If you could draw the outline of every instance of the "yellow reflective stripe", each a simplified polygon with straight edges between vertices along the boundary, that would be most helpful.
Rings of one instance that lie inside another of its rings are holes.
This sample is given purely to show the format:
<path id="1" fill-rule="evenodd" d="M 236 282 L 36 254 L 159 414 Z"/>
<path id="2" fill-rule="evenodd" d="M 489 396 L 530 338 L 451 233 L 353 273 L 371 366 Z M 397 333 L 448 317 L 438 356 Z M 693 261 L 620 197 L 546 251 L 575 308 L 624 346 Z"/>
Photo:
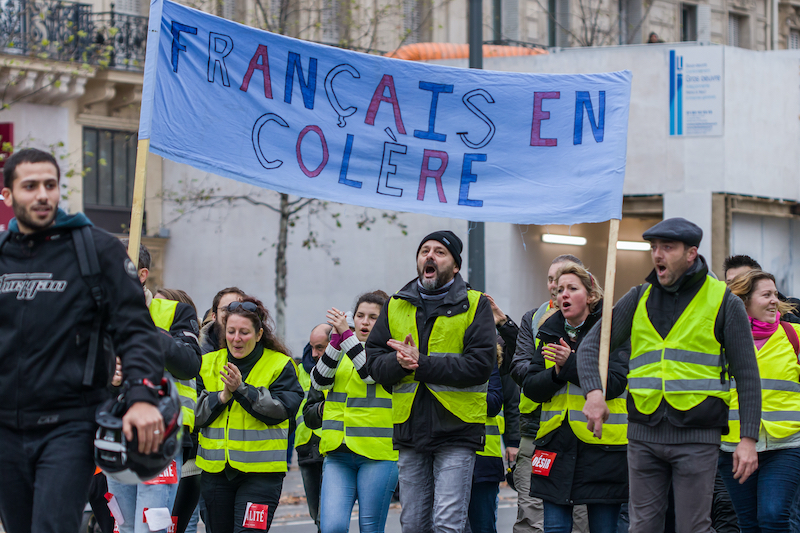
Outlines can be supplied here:
<path id="1" fill-rule="evenodd" d="M 486 428 L 486 435 L 489 436 L 499 436 L 501 435 L 499 426 L 493 425 L 488 425 L 487 423 Z"/>
<path id="2" fill-rule="evenodd" d="M 664 380 L 665 392 L 679 392 L 702 391 L 729 391 L 729 382 L 721 383 L 719 379 L 689 379 L 687 380 Z"/>
<path id="3" fill-rule="evenodd" d="M 343 392 L 334 392 L 332 391 L 327 394 L 326 401 L 334 403 L 344 403 L 347 399 L 347 393 Z"/>
<path id="4" fill-rule="evenodd" d="M 263 463 L 286 462 L 287 451 L 284 446 L 284 449 L 272 450 L 258 450 L 254 451 L 234 450 L 228 450 L 230 460 L 242 463 L 255 463 L 253 464 Z"/>
<path id="5" fill-rule="evenodd" d="M 629 371 L 632 371 L 638 368 L 645 366 L 649 364 L 660 363 L 661 359 L 662 350 L 655 350 L 638 355 L 630 358 L 629 367 Z"/>
<path id="6" fill-rule="evenodd" d="M 277 440 L 284 440 L 288 439 L 288 429 L 284 428 L 271 427 L 264 429 L 229 429 L 228 436 L 228 440 L 243 441 L 254 441 Z"/>
<path id="7" fill-rule="evenodd" d="M 761 416 L 762 420 L 770 422 L 795 421 L 800 421 L 800 412 L 796 411 L 770 411 L 766 412 L 762 411 L 762 415 Z M 738 410 L 737 413 L 738 416 Z"/>
<path id="8" fill-rule="evenodd" d="M 322 431 L 327 430 L 344 431 L 344 420 L 323 420 L 322 427 Z"/>
<path id="9" fill-rule="evenodd" d="M 201 434 L 207 438 L 213 440 L 220 440 L 225 438 L 225 428 L 215 427 L 206 427 L 201 429 Z"/>
<path id="10" fill-rule="evenodd" d="M 661 390 L 662 386 L 662 380 L 658 378 L 636 378 L 628 377 L 628 386 L 630 390 L 639 389 L 650 389 Z"/>
<path id="11" fill-rule="evenodd" d="M 627 424 L 627 413 L 610 413 L 608 420 L 605 421 L 604 424 L 618 424 L 623 425 Z M 588 421 L 586 417 L 582 411 L 570 410 L 569 413 L 570 420 L 575 421 L 587 423 Z"/>
<path id="12" fill-rule="evenodd" d="M 795 383 L 783 380 L 773 379 L 761 379 L 761 389 L 764 390 L 783 391 L 800 393 L 800 383 Z"/>
<path id="13" fill-rule="evenodd" d="M 664 351 L 664 360 L 687 363 L 720 368 L 720 353 L 708 354 L 672 348 L 666 348 Z"/>
<path id="14" fill-rule="evenodd" d="M 356 408 L 386 408 L 391 409 L 392 405 L 392 401 L 391 398 L 383 398 L 377 397 L 377 384 L 366 384 L 366 396 L 362 398 L 347 398 L 347 407 Z"/>
<path id="15" fill-rule="evenodd" d="M 198 455 L 203 458 L 209 461 L 226 461 L 225 449 L 208 449 L 201 446 L 198 449 Z"/>
<path id="16" fill-rule="evenodd" d="M 393 428 L 369 427 L 346 427 L 345 435 L 349 437 L 358 437 L 381 438 L 387 438 L 391 439 L 393 436 Z"/>
<path id="17" fill-rule="evenodd" d="M 484 393 L 488 391 L 488 382 L 479 385 L 468 387 L 454 387 L 442 385 L 426 383 L 426 385 L 431 391 L 436 392 L 471 392 Z"/>

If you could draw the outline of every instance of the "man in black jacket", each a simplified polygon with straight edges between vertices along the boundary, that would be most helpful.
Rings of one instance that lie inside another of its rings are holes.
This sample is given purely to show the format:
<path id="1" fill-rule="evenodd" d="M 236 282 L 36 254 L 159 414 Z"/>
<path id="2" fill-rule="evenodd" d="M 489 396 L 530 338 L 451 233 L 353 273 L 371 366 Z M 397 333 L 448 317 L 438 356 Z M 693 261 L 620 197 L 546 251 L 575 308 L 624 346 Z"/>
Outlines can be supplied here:
<path id="1" fill-rule="evenodd" d="M 484 295 L 470 290 L 460 275 L 462 243 L 451 231 L 436 231 L 422 240 L 417 252 L 418 278 L 411 281 L 387 302 L 366 343 L 369 374 L 392 393 L 395 449 L 399 450 L 399 478 L 402 509 L 401 524 L 405 532 L 443 531 L 462 532 L 465 526 L 476 450 L 482 450 L 485 440 L 486 394 L 488 380 L 496 361 L 495 326 L 489 302 Z"/>
<path id="2" fill-rule="evenodd" d="M 96 408 L 108 397 L 109 362 L 98 356 L 94 368 L 86 368 L 94 317 L 102 312 L 104 328 L 121 360 L 127 383 L 129 407 L 123 419 L 123 431 L 130 440 L 135 428 L 141 453 L 156 452 L 163 437 L 163 419 L 155 406 L 158 397 L 152 385 L 160 382 L 164 364 L 157 337 L 133 265 L 120 242 L 110 234 L 92 227 L 91 231 L 100 265 L 104 309 L 99 310 L 85 278 L 81 276 L 71 230 L 92 224 L 83 214 L 68 215 L 57 207 L 60 197 L 60 172 L 55 158 L 41 150 L 27 149 L 14 154 L 4 163 L 4 202 L 14 210 L 15 218 L 9 225 L 10 236 L 0 250 L 0 466 L 0 520 L 8 533 L 27 533 L 31 531 L 77 531 L 94 468 L 92 455 Z M 83 385 L 86 373 L 90 385 Z"/>

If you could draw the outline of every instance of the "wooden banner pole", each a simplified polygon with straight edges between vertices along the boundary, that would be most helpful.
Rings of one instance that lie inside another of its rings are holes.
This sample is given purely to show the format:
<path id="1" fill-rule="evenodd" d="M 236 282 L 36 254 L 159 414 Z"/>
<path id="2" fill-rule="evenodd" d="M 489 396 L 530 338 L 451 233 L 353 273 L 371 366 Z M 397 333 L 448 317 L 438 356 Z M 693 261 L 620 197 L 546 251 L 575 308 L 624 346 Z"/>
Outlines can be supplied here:
<path id="1" fill-rule="evenodd" d="M 604 288 L 605 296 L 603 302 L 601 329 L 601 336 L 599 356 L 599 368 L 601 380 L 603 387 L 603 394 L 605 395 L 607 384 L 608 371 L 610 348 L 612 315 L 615 283 L 617 251 L 616 247 L 619 234 L 619 219 L 611 219 L 610 222 L 605 279 Z"/>
<path id="2" fill-rule="evenodd" d="M 138 267 L 138 262 L 142 232 L 146 182 L 146 167 L 149 148 L 149 139 L 138 140 L 133 193 L 128 249 L 128 253 L 134 265 Z"/>

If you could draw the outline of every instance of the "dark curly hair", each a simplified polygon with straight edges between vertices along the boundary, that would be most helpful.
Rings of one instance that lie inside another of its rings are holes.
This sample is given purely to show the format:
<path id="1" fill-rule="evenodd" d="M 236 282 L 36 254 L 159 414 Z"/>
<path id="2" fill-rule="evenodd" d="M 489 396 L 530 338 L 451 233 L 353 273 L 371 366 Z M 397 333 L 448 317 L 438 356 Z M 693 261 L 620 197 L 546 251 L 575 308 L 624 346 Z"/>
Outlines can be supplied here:
<path id="1" fill-rule="evenodd" d="M 274 323 L 269 313 L 263 303 L 259 300 L 250 296 L 244 296 L 241 301 L 242 305 L 247 302 L 253 303 L 256 307 L 256 311 L 250 311 L 245 309 L 243 305 L 228 310 L 226 322 L 234 315 L 238 315 L 250 320 L 255 330 L 263 329 L 263 333 L 261 339 L 257 342 L 264 348 L 282 353 L 291 357 L 290 351 L 276 335 Z"/>
<path id="2" fill-rule="evenodd" d="M 390 298 L 388 294 L 381 290 L 375 290 L 377 291 L 368 292 L 363 294 L 359 296 L 356 302 L 353 312 L 354 316 L 358 310 L 359 306 L 363 303 L 377 304 L 381 309 L 389 298 Z"/>

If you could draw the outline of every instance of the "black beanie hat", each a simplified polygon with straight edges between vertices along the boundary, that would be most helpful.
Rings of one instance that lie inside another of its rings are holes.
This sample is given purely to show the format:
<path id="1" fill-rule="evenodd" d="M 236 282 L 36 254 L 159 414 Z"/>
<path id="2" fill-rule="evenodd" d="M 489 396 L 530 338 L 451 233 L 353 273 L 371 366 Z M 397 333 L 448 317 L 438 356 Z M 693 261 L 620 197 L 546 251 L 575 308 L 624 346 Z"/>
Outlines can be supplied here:
<path id="1" fill-rule="evenodd" d="M 417 250 L 417 256 L 423 244 L 428 241 L 433 240 L 439 242 L 445 246 L 454 258 L 456 265 L 460 270 L 462 262 L 461 253 L 463 249 L 463 244 L 460 238 L 451 231 L 447 230 L 440 230 L 431 233 L 422 239 Z"/>

